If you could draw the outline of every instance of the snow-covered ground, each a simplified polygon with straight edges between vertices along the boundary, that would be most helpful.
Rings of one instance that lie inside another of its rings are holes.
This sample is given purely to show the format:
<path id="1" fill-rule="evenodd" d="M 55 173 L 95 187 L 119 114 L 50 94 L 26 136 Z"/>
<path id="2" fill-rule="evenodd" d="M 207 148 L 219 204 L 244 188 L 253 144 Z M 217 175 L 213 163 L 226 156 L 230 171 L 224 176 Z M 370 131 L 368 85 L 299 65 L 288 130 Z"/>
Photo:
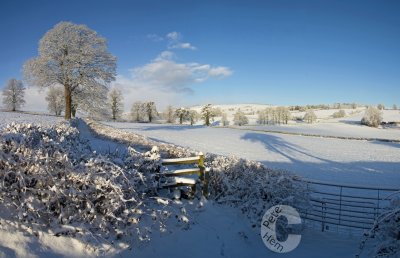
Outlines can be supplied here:
<path id="1" fill-rule="evenodd" d="M 227 155 L 233 154 L 243 158 L 258 160 L 271 167 L 286 169 L 307 177 L 340 182 L 350 182 L 396 186 L 400 184 L 400 177 L 398 171 L 400 159 L 400 144 L 369 141 L 353 141 L 246 131 L 224 128 L 215 128 L 145 124 L 117 123 L 106 123 L 113 126 L 148 136 L 159 141 L 165 141 L 203 151 Z M 262 242 L 258 228 L 253 228 L 249 220 L 237 209 L 219 204 L 213 201 L 206 202 L 201 209 L 197 209 L 196 199 L 193 203 L 185 201 L 178 204 L 187 209 L 187 216 L 190 222 L 186 228 L 181 225 L 168 224 L 167 232 L 153 232 L 149 242 L 132 245 L 131 249 L 119 244 L 104 246 L 110 250 L 105 256 L 130 257 L 246 257 L 352 257 L 356 254 L 360 238 L 358 234 L 352 236 L 352 232 L 342 233 L 328 232 L 322 233 L 319 229 L 307 228 L 302 233 L 302 241 L 294 251 L 283 255 L 271 252 Z M 97 254 L 90 245 L 72 237 L 64 236 L 57 237 L 47 232 L 35 231 L 12 220 L 0 209 L 0 257 L 91 257 Z M 104 153 L 127 152 L 127 146 L 110 140 L 96 138 L 82 123 L 78 128 L 82 138 L 88 140 L 91 148 L 97 152 Z M 62 119 L 56 117 L 0 112 L 1 129 L 5 124 L 15 121 L 32 123 L 53 124 Z M 368 257 L 368 253 L 364 253 L 364 257 Z"/>
<path id="2" fill-rule="evenodd" d="M 124 123 L 104 122 L 110 126 L 148 136 L 153 139 L 192 148 L 199 151 L 225 155 L 234 155 L 247 159 L 260 161 L 268 167 L 278 169 L 283 169 L 308 178 L 340 183 L 355 183 L 365 185 L 392 186 L 396 187 L 400 185 L 400 143 L 395 143 L 378 141 L 350 140 L 300 136 L 275 133 L 268 133 L 245 130 L 239 130 L 228 128 L 207 128 L 203 126 L 196 126 L 156 124 Z M 376 138 L 384 138 L 386 129 L 372 129 Z M 399 130 L 393 129 L 393 134 L 398 140 Z M 378 137 L 381 130 L 384 136 Z"/>
<path id="3" fill-rule="evenodd" d="M 36 115 L 31 114 L 16 112 L 12 112 L 0 111 L 0 129 L 4 127 L 7 124 L 12 122 L 21 123 L 40 123 L 44 125 L 51 125 L 63 120 L 64 119 L 60 117 L 50 116 L 52 115 L 34 114 Z"/>
<path id="4" fill-rule="evenodd" d="M 384 128 L 375 128 L 361 125 L 361 124 L 352 123 L 349 121 L 348 123 L 334 122 L 321 122 L 310 124 L 303 123 L 299 124 L 277 125 L 269 125 L 247 126 L 235 127 L 241 129 L 246 129 L 273 132 L 284 132 L 296 134 L 315 135 L 326 136 L 358 138 L 383 139 L 399 141 L 400 139 L 400 127 Z"/>

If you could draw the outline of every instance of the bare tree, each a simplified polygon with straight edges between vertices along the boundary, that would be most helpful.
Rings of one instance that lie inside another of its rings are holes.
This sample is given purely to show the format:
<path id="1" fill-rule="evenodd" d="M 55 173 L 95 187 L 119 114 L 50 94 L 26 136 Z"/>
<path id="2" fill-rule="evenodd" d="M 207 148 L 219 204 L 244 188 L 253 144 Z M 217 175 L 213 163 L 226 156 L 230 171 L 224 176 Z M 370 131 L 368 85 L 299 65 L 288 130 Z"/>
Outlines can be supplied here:
<path id="1" fill-rule="evenodd" d="M 263 125 L 267 124 L 266 112 L 265 110 L 262 110 L 258 111 L 258 116 L 257 123 Z"/>
<path id="2" fill-rule="evenodd" d="M 25 94 L 25 89 L 22 82 L 14 78 L 13 78 L 8 81 L 8 82 L 2 93 L 3 97 L 3 103 L 6 108 L 12 111 L 15 111 L 25 104 L 24 96 Z"/>
<path id="3" fill-rule="evenodd" d="M 138 102 L 134 102 L 131 109 L 131 116 L 133 120 L 134 121 L 138 122 L 143 120 L 144 114 L 144 103 L 137 101 Z"/>
<path id="4" fill-rule="evenodd" d="M 176 109 L 175 113 L 179 120 L 179 123 L 182 124 L 183 124 L 183 122 L 189 119 L 189 110 L 185 108 L 181 107 L 181 108 Z"/>
<path id="5" fill-rule="evenodd" d="M 109 104 L 111 109 L 112 119 L 115 120 L 120 117 L 123 111 L 123 96 L 120 90 L 115 88 L 111 90 L 108 96 L 109 98 Z"/>
<path id="6" fill-rule="evenodd" d="M 63 110 L 65 105 L 64 100 L 63 93 L 63 89 L 60 87 L 50 87 L 47 93 L 46 100 L 48 103 L 48 110 L 53 113 L 57 116 L 61 115 L 61 113 Z"/>
<path id="7" fill-rule="evenodd" d="M 308 123 L 312 123 L 316 121 L 317 117 L 313 110 L 307 110 L 305 116 L 304 114 L 304 118 L 303 119 Z"/>
<path id="8" fill-rule="evenodd" d="M 116 58 L 110 54 L 107 50 L 106 40 L 85 25 L 79 25 L 68 22 L 61 22 L 52 29 L 47 32 L 39 42 L 39 53 L 38 57 L 28 60 L 24 66 L 24 72 L 27 80 L 40 87 L 46 87 L 60 85 L 64 86 L 65 108 L 65 119 L 71 119 L 72 96 L 81 90 L 89 88 L 93 91 L 106 86 L 115 79 L 116 69 Z"/>
<path id="9" fill-rule="evenodd" d="M 197 111 L 193 110 L 189 110 L 188 117 L 190 121 L 191 126 L 192 125 L 197 122 L 197 121 L 199 117 L 199 115 Z"/>
<path id="10" fill-rule="evenodd" d="M 214 109 L 213 109 L 211 104 L 208 104 L 204 106 L 201 111 L 201 118 L 205 121 L 205 125 L 208 126 L 210 126 L 210 120 L 214 118 L 215 116 Z"/>
<path id="11" fill-rule="evenodd" d="M 227 114 L 226 113 L 222 113 L 221 122 L 223 126 L 229 126 L 229 122 L 230 123 L 227 117 Z"/>
<path id="12" fill-rule="evenodd" d="M 175 121 L 175 111 L 173 107 L 169 105 L 166 109 L 166 111 L 164 113 L 165 118 L 167 123 L 174 123 Z"/>
<path id="13" fill-rule="evenodd" d="M 247 124 L 248 124 L 248 119 L 246 115 L 239 109 L 234 115 L 234 119 L 233 121 L 235 125 L 237 125 L 241 126 Z"/>
<path id="14" fill-rule="evenodd" d="M 144 110 L 147 116 L 149 122 L 151 123 L 158 114 L 156 107 L 154 102 L 150 101 L 145 103 L 144 104 Z"/>
<path id="15" fill-rule="evenodd" d="M 281 123 L 281 122 L 285 124 L 288 124 L 288 122 L 291 118 L 291 114 L 288 108 L 286 107 L 278 107 L 277 110 L 278 108 L 279 118 L 279 123 Z"/>

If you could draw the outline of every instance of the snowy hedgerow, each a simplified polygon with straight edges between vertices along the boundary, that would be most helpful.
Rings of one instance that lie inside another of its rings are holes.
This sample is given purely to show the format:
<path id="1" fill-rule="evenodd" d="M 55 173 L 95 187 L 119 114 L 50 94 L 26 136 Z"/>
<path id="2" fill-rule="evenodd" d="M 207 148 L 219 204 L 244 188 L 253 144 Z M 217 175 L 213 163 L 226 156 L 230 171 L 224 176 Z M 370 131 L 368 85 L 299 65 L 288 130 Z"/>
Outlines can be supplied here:
<path id="1" fill-rule="evenodd" d="M 382 111 L 374 107 L 371 106 L 367 108 L 363 117 L 361 121 L 361 124 L 366 125 L 372 127 L 378 127 L 381 123 L 383 119 L 382 115 Z"/>
<path id="2" fill-rule="evenodd" d="M 306 189 L 305 184 L 300 181 L 296 181 L 293 177 L 282 171 L 277 171 L 266 168 L 261 163 L 233 157 L 227 157 L 211 154 L 206 155 L 206 165 L 212 169 L 212 173 L 210 173 L 209 185 L 210 197 L 218 202 L 239 208 L 249 218 L 252 223 L 258 225 L 265 211 L 274 205 L 283 204 L 299 207 L 307 208 L 309 204 L 308 199 L 308 192 Z"/>
<path id="3" fill-rule="evenodd" d="M 209 176 L 209 186 L 210 198 L 222 203 L 233 206 L 239 209 L 248 216 L 251 221 L 258 225 L 261 218 L 266 209 L 276 204 L 286 204 L 307 209 L 309 202 L 305 184 L 283 171 L 278 171 L 266 168 L 262 163 L 238 158 L 211 154 L 207 153 L 205 157 L 205 165 L 211 169 Z M 188 157 L 197 155 L 196 151 L 171 144 L 156 142 L 143 136 L 110 127 L 88 120 L 88 124 L 95 133 L 105 138 L 114 139 L 127 144 L 132 144 L 149 150 L 154 146 L 158 146 L 160 154 L 166 158 L 175 158 Z"/>
<path id="4" fill-rule="evenodd" d="M 156 183 L 154 179 L 154 171 L 158 171 L 160 166 L 160 158 L 157 147 L 143 154 L 131 148 L 126 154 L 106 154 L 101 155 L 91 150 L 90 145 L 79 137 L 79 131 L 66 123 L 47 127 L 38 125 L 12 123 L 3 129 L 0 135 L 0 201 L 9 211 L 12 216 L 22 223 L 33 224 L 47 229 L 57 235 L 67 234 L 84 237 L 88 235 L 96 238 L 136 236 L 139 241 L 149 239 L 152 227 L 160 230 L 165 227 L 164 220 L 179 218 L 181 214 L 178 208 L 174 207 L 169 201 L 159 202 L 155 194 Z"/>
<path id="5" fill-rule="evenodd" d="M 363 240 L 360 245 L 360 255 L 364 247 L 367 240 L 371 239 L 375 240 L 375 247 L 372 253 L 373 257 L 400 257 L 400 197 L 392 198 L 390 208 L 379 216 L 376 220 L 371 230 L 365 234 L 365 238 Z"/>

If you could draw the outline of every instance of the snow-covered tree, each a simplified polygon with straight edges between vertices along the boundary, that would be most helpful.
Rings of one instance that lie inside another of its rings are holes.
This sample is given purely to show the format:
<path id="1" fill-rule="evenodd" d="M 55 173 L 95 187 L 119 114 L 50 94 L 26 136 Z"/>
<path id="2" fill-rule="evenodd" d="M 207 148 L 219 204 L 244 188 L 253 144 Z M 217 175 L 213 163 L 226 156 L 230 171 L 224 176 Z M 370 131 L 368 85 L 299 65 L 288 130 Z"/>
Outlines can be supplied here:
<path id="1" fill-rule="evenodd" d="M 185 108 L 181 107 L 181 108 L 176 109 L 175 113 L 176 117 L 178 117 L 180 125 L 181 124 L 183 124 L 183 122 L 189 119 L 189 110 Z"/>
<path id="2" fill-rule="evenodd" d="M 383 119 L 382 115 L 382 111 L 374 107 L 371 106 L 367 108 L 363 117 L 361 121 L 361 124 L 366 125 L 372 127 L 378 127 L 381 123 Z"/>
<path id="3" fill-rule="evenodd" d="M 307 110 L 305 116 L 304 114 L 304 118 L 303 119 L 308 123 L 312 123 L 316 121 L 317 117 L 313 110 Z"/>
<path id="4" fill-rule="evenodd" d="M 61 115 L 62 110 L 63 111 L 65 103 L 64 101 L 63 88 L 59 87 L 50 87 L 45 98 L 48 103 L 48 110 L 53 113 L 57 116 Z"/>
<path id="5" fill-rule="evenodd" d="M 24 96 L 25 94 L 25 89 L 22 82 L 14 78 L 13 78 L 8 81 L 7 86 L 3 89 L 2 93 L 3 97 L 3 103 L 6 108 L 12 111 L 15 111 L 25 104 Z"/>
<path id="6" fill-rule="evenodd" d="M 392 106 L 393 110 L 397 110 L 397 105 L 395 104 L 393 104 L 393 108 Z"/>
<path id="7" fill-rule="evenodd" d="M 138 102 L 134 102 L 131 109 L 131 116 L 133 120 L 133 121 L 140 122 L 138 121 L 143 121 L 145 113 L 144 107 L 144 103 L 137 101 Z"/>
<path id="8" fill-rule="evenodd" d="M 107 49 L 106 40 L 85 25 L 79 25 L 68 22 L 61 22 L 45 34 L 39 43 L 39 53 L 38 57 L 28 60 L 24 66 L 24 71 L 26 79 L 34 85 L 41 87 L 47 87 L 61 85 L 64 87 L 65 106 L 65 119 L 71 119 L 73 96 L 81 94 L 78 92 L 94 92 L 108 85 L 111 81 L 115 80 L 116 68 L 116 58 L 109 53 Z M 86 102 L 93 101 L 92 99 L 85 99 Z"/>
<path id="9" fill-rule="evenodd" d="M 223 126 L 229 126 L 229 122 L 230 123 L 227 117 L 227 114 L 226 113 L 222 113 L 221 122 Z"/>
<path id="10" fill-rule="evenodd" d="M 277 112 L 279 115 L 279 119 L 278 123 L 281 123 L 288 124 L 288 122 L 291 118 L 291 114 L 288 108 L 286 107 L 279 107 L 277 108 Z"/>
<path id="11" fill-rule="evenodd" d="M 244 112 L 243 113 L 240 109 L 234 114 L 234 118 L 233 121 L 235 125 L 237 125 L 241 126 L 247 124 L 248 124 L 248 119 Z"/>
<path id="12" fill-rule="evenodd" d="M 265 110 L 262 110 L 258 111 L 258 116 L 257 123 L 263 125 L 267 124 L 268 121 L 266 116 L 266 112 Z"/>
<path id="13" fill-rule="evenodd" d="M 94 88 L 85 87 L 80 88 L 73 92 L 71 102 L 71 114 L 74 118 L 78 110 L 84 111 L 88 115 L 94 117 L 98 117 L 102 118 L 111 116 L 110 115 L 108 101 L 107 101 L 109 89 L 105 86 Z"/>
<path id="14" fill-rule="evenodd" d="M 168 106 L 167 107 L 165 113 L 164 111 L 164 116 L 165 118 L 167 123 L 174 123 L 175 121 L 175 112 L 174 108 L 170 105 Z"/>
<path id="15" fill-rule="evenodd" d="M 122 93 L 119 89 L 113 88 L 109 93 L 108 97 L 109 105 L 111 109 L 111 111 L 112 119 L 115 120 L 120 117 L 123 111 L 123 97 Z"/>
<path id="16" fill-rule="evenodd" d="M 341 118 L 345 117 L 346 113 L 343 109 L 342 109 L 338 111 L 333 113 L 332 116 L 334 118 Z"/>
<path id="17" fill-rule="evenodd" d="M 190 122 L 191 126 L 192 125 L 197 122 L 197 121 L 199 117 L 199 116 L 198 112 L 194 110 L 189 110 L 188 118 Z"/>
<path id="18" fill-rule="evenodd" d="M 147 117 L 149 122 L 151 123 L 158 114 L 155 103 L 151 101 L 143 103 L 144 111 Z"/>
<path id="19" fill-rule="evenodd" d="M 215 116 L 214 110 L 211 104 L 208 104 L 204 106 L 201 111 L 201 117 L 204 121 L 206 126 L 210 126 L 210 122 Z"/>
<path id="20" fill-rule="evenodd" d="M 380 110 L 384 110 L 385 108 L 386 107 L 382 104 L 378 104 L 377 108 Z"/>
<path id="21" fill-rule="evenodd" d="M 222 116 L 223 112 L 221 109 L 222 108 L 216 107 L 218 108 L 213 108 L 213 112 L 214 116 Z"/>

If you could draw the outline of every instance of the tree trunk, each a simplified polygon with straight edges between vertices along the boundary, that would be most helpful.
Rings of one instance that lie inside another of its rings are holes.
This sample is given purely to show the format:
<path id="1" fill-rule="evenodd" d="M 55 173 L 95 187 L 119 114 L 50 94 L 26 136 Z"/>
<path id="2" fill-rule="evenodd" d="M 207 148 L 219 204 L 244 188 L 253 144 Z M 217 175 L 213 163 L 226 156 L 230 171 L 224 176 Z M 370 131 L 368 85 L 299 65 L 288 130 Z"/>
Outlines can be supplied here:
<path id="1" fill-rule="evenodd" d="M 70 86 L 65 85 L 64 87 L 65 103 L 65 119 L 71 119 L 71 107 L 72 103 L 71 90 L 69 87 Z"/>
<path id="2" fill-rule="evenodd" d="M 76 103 L 74 104 L 72 103 L 72 99 L 71 101 L 71 114 L 73 118 L 75 117 L 77 109 L 78 108 Z"/>

